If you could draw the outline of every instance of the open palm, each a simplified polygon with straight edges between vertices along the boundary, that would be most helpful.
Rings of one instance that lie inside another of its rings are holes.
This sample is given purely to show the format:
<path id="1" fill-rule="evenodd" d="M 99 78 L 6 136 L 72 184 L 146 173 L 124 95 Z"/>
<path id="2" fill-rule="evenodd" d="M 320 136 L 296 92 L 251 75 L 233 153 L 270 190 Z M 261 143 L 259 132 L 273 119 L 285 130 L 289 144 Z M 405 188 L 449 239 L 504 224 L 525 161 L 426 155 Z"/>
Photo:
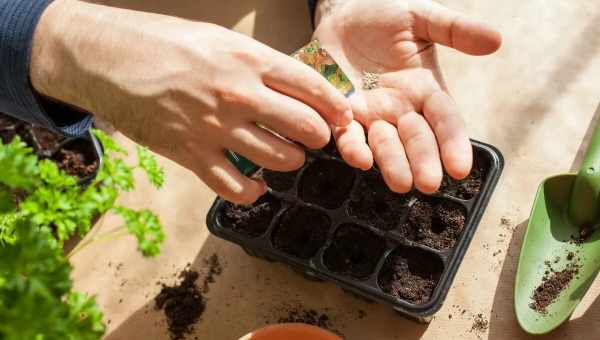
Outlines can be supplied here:
<path id="1" fill-rule="evenodd" d="M 430 0 L 349 0 L 322 17 L 315 32 L 315 36 L 345 71 L 358 89 L 351 99 L 355 120 L 347 127 L 334 129 L 337 146 L 344 159 L 351 165 L 363 169 L 369 169 L 376 161 L 389 187 L 396 192 L 408 192 L 414 186 L 422 192 L 430 193 L 438 190 L 442 177 L 442 164 L 450 176 L 459 179 L 469 174 L 472 162 L 472 152 L 465 126 L 455 102 L 448 93 L 436 59 L 435 43 L 443 44 L 472 55 L 491 54 L 499 48 L 501 41 L 500 34 L 484 25 L 460 15 Z M 364 72 L 378 74 L 377 88 L 368 90 L 362 89 Z"/>

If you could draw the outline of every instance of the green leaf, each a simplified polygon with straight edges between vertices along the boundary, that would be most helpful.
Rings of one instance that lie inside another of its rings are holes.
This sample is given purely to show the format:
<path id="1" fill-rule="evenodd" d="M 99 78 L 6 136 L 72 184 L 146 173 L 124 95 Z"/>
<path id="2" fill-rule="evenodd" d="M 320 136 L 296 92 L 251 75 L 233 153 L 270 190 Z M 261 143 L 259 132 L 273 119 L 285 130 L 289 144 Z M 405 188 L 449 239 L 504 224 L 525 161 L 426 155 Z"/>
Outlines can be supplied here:
<path id="1" fill-rule="evenodd" d="M 28 147 L 16 136 L 10 144 L 0 144 L 0 183 L 12 188 L 18 188 L 26 190 L 30 190 L 39 184 L 39 173 L 37 157 L 33 154 L 32 149 Z"/>
<path id="2" fill-rule="evenodd" d="M 0 213 L 6 213 L 14 210 L 15 206 L 13 196 L 9 190 L 6 190 L 0 189 Z"/>
<path id="3" fill-rule="evenodd" d="M 157 216 L 147 209 L 136 211 L 125 207 L 119 206 L 114 209 L 115 212 L 121 216 L 124 220 L 128 231 L 135 236 L 138 242 L 138 248 L 142 253 L 145 256 L 151 257 L 157 255 L 160 251 L 160 246 L 164 240 L 165 236 L 160 222 Z"/>
<path id="4" fill-rule="evenodd" d="M 12 245 L 0 247 L 0 316 L 0 339 L 7 340 L 34 339 L 70 339 L 95 340 L 101 338 L 104 333 L 104 327 L 101 322 L 101 313 L 93 300 L 71 292 L 72 284 L 70 277 L 71 267 L 64 257 L 61 249 L 52 241 L 52 236 L 46 228 L 38 229 L 22 220 L 17 225 L 17 241 Z"/>
<path id="5" fill-rule="evenodd" d="M 139 167 L 145 171 L 151 184 L 158 189 L 161 188 L 164 183 L 164 169 L 158 165 L 156 157 L 145 147 L 137 146 L 137 154 L 139 163 Z"/>
<path id="6" fill-rule="evenodd" d="M 126 150 L 117 144 L 113 138 L 99 129 L 92 129 L 92 132 L 96 138 L 100 141 L 106 154 L 113 153 L 111 152 L 118 153 L 124 155 L 128 154 Z"/>

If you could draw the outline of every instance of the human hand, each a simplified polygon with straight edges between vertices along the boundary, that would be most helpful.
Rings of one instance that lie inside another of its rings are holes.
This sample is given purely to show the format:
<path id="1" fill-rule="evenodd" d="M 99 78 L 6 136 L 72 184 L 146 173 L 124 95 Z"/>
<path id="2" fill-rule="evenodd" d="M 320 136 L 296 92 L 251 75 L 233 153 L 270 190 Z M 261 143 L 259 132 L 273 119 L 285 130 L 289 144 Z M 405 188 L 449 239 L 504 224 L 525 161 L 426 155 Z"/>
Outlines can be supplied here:
<path id="1" fill-rule="evenodd" d="M 44 14 L 35 32 L 31 69 L 32 85 L 42 94 L 83 109 L 105 118 L 126 135 L 138 142 L 194 171 L 202 180 L 222 197 L 236 203 L 252 203 L 265 192 L 266 186 L 262 181 L 245 177 L 226 159 L 225 150 L 231 150 L 266 168 L 279 171 L 290 171 L 299 168 L 305 161 L 304 150 L 293 141 L 314 149 L 326 146 L 331 135 L 329 124 L 344 126 L 353 121 L 349 101 L 320 75 L 309 67 L 250 38 L 215 25 L 188 21 L 166 16 L 100 6 L 72 0 L 56 0 Z"/>
<path id="2" fill-rule="evenodd" d="M 500 47 L 501 37 L 499 33 L 486 25 L 463 16 L 429 0 L 320 0 L 317 10 L 317 27 L 314 35 L 328 51 L 357 87 L 357 92 L 351 99 L 355 121 L 346 127 L 333 129 L 339 151 L 349 164 L 366 170 L 377 163 L 388 186 L 396 192 L 408 192 L 413 186 L 425 193 L 433 193 L 439 188 L 442 178 L 442 163 L 450 176 L 459 180 L 469 174 L 472 163 L 472 150 L 459 109 L 447 90 L 436 57 L 435 43 L 445 45 L 471 55 L 484 55 L 492 53 Z M 361 89 L 365 72 L 374 73 L 378 79 L 377 88 L 369 90 Z M 368 132 L 368 146 L 365 140 L 365 128 Z"/>

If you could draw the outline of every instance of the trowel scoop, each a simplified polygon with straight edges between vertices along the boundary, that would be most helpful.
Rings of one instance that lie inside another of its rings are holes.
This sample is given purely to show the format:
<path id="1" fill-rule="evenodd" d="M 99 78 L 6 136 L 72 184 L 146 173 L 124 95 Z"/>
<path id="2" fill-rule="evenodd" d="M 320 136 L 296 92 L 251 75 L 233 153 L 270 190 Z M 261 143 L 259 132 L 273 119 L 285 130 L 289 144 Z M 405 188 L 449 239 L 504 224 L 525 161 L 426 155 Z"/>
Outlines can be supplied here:
<path id="1" fill-rule="evenodd" d="M 562 174 L 547 178 L 539 186 L 525 234 L 519 259 L 514 292 L 514 302 L 517 319 L 522 329 L 531 334 L 542 334 L 550 332 L 568 319 L 589 288 L 600 269 L 600 233 L 597 227 L 600 221 L 600 123 L 595 129 L 578 174 Z M 543 311 L 535 310 L 534 291 L 543 292 L 550 287 L 555 293 L 552 298 L 546 297 L 546 302 L 551 301 Z M 570 273 L 568 280 L 563 279 L 559 289 L 555 289 L 553 277 L 556 273 L 563 272 L 569 268 L 578 268 Z"/>

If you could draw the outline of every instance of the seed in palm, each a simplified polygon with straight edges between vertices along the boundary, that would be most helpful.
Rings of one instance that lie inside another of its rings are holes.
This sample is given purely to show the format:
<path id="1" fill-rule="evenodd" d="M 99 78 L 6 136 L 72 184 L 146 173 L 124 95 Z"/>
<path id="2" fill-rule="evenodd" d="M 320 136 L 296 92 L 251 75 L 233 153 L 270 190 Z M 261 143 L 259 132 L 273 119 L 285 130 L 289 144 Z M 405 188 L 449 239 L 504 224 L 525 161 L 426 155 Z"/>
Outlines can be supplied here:
<path id="1" fill-rule="evenodd" d="M 379 87 L 378 83 L 379 81 L 379 74 L 363 71 L 363 75 L 362 79 L 363 87 L 364 90 L 370 90 L 375 89 Z"/>

